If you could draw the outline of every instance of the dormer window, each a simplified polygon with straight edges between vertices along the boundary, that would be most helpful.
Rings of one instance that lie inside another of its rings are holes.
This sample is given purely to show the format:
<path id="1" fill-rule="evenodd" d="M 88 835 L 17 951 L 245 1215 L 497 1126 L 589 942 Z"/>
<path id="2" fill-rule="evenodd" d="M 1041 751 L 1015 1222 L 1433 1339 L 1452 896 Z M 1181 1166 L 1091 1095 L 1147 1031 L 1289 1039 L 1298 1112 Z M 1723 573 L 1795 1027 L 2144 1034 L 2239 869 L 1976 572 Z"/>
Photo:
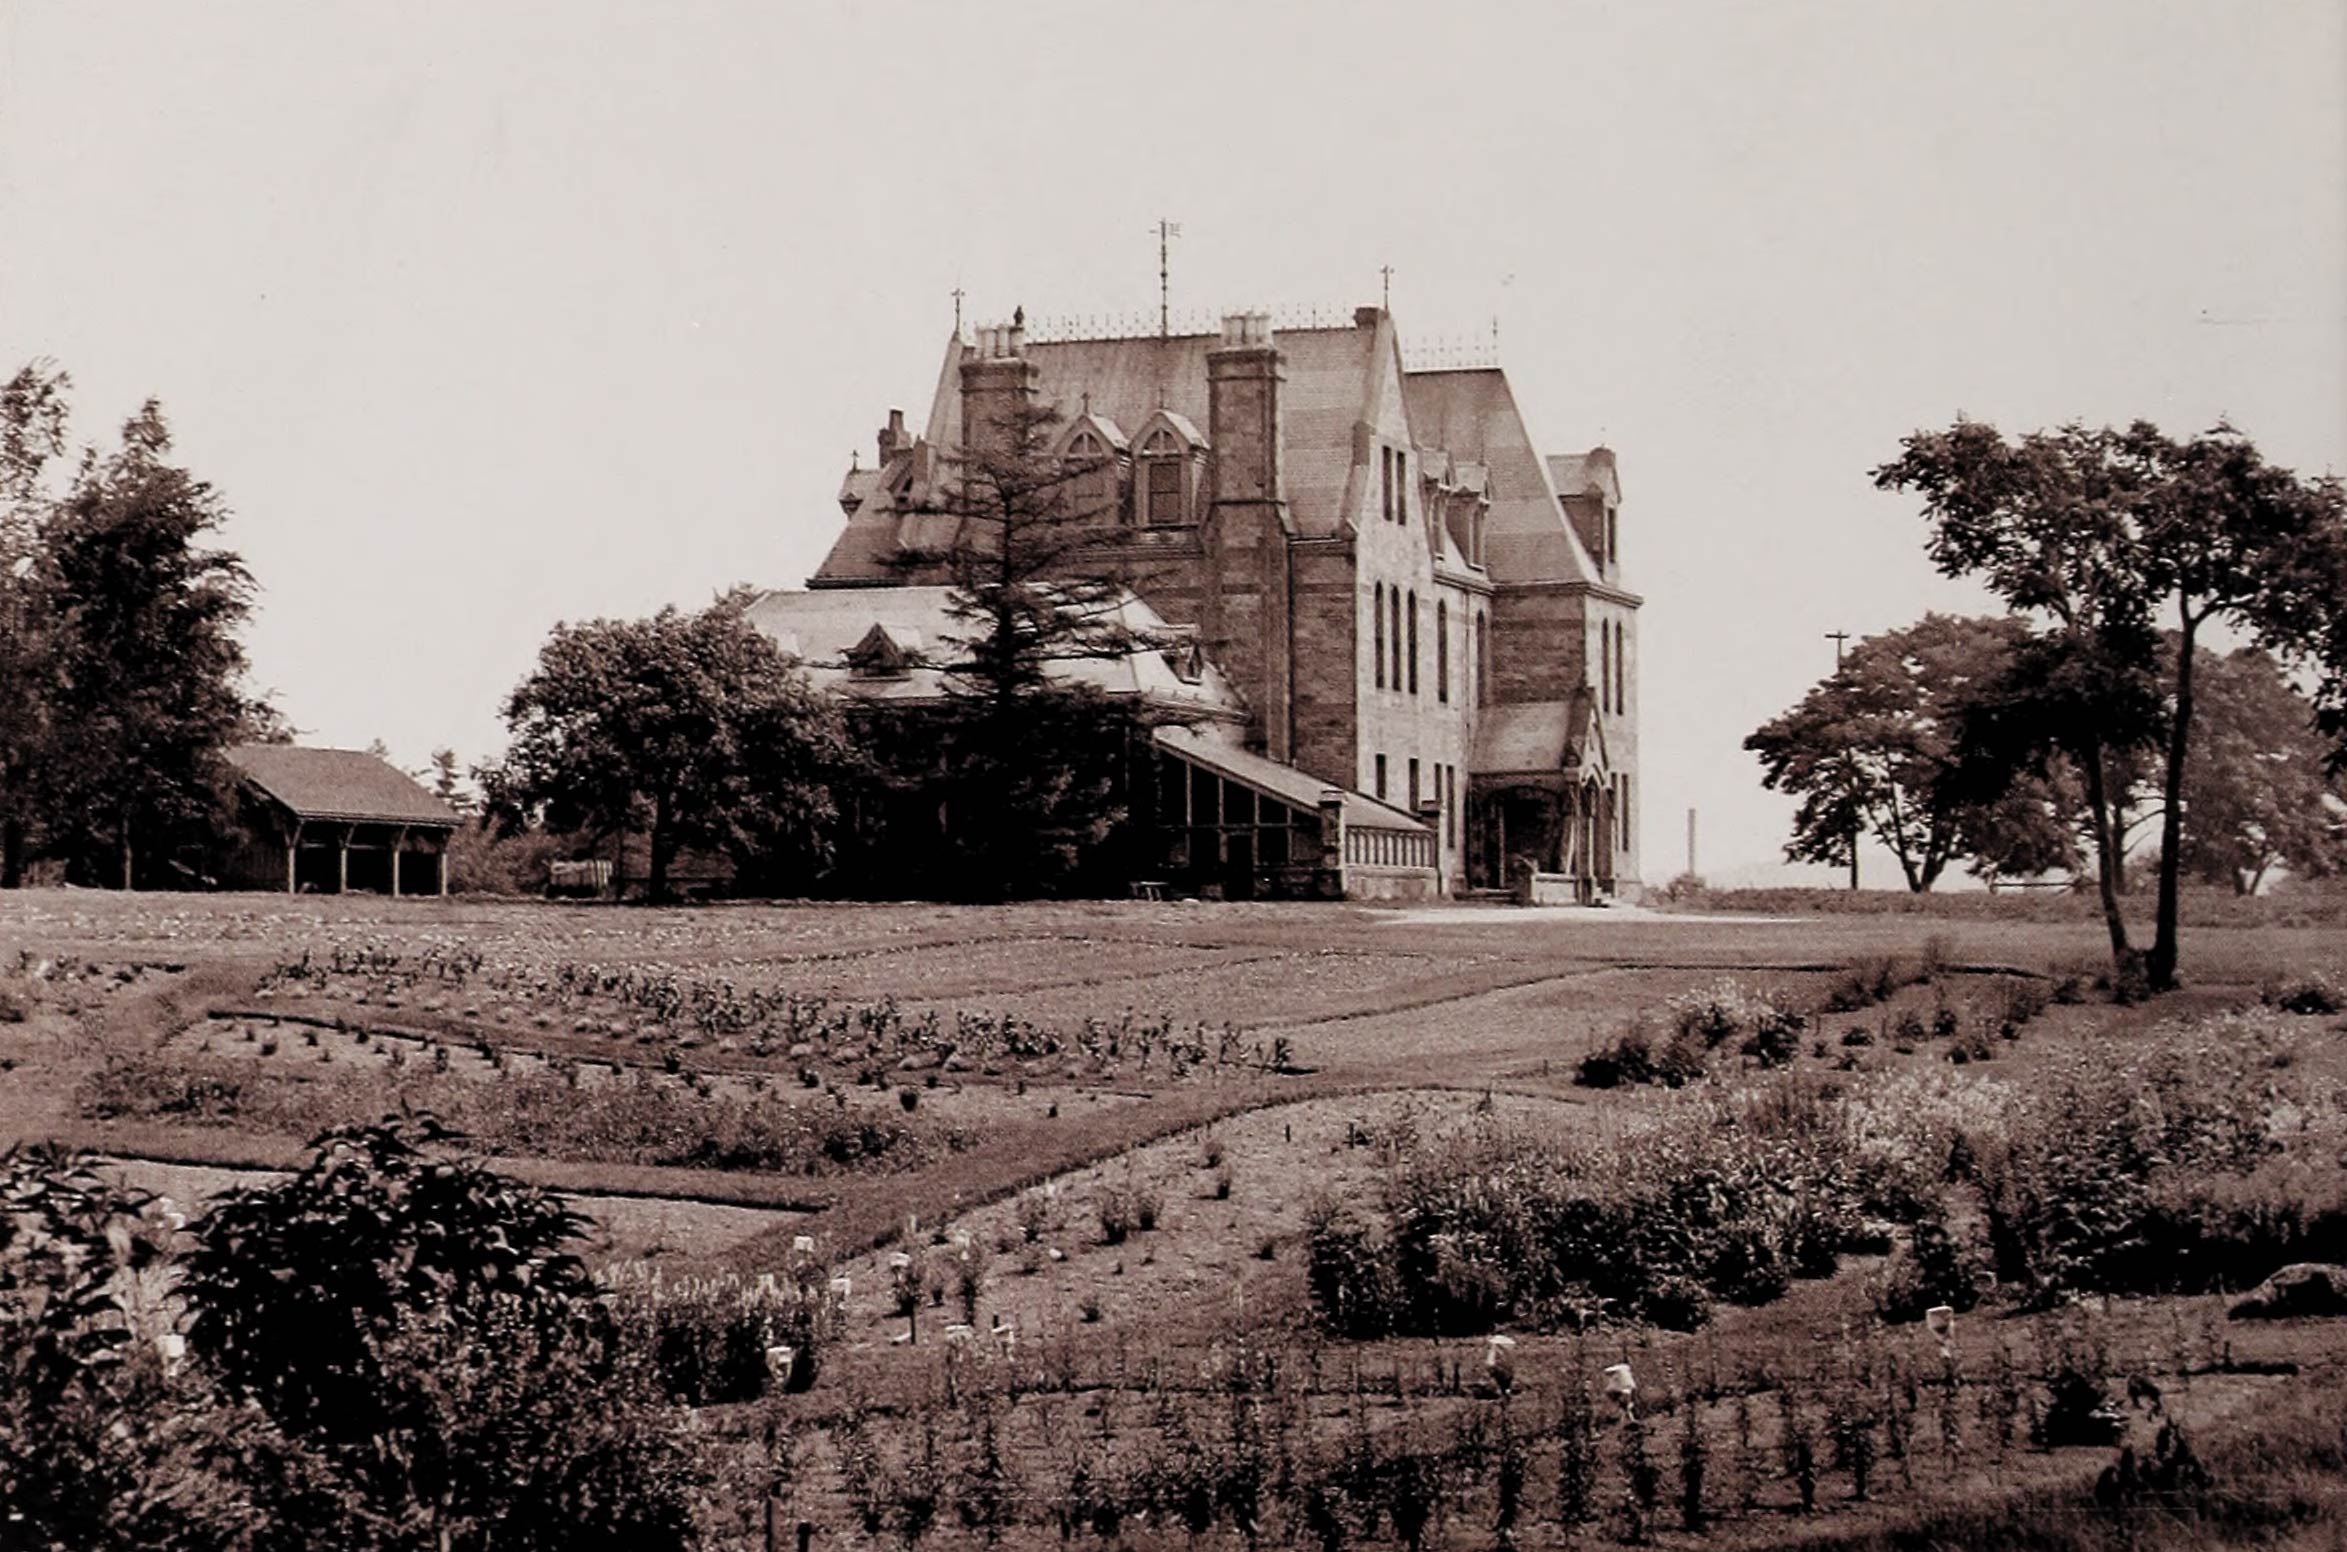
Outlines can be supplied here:
<path id="1" fill-rule="evenodd" d="M 1065 480 L 1059 495 L 1067 515 L 1084 522 L 1116 521 L 1122 514 L 1123 463 L 1129 446 L 1114 422 L 1088 409 L 1065 430 L 1058 451 Z"/>
<path id="2" fill-rule="evenodd" d="M 1136 445 L 1135 514 L 1141 525 L 1153 527 L 1183 526 L 1192 522 L 1196 503 L 1198 469 L 1205 443 L 1189 423 L 1170 411 L 1160 410 L 1143 430 Z"/>
<path id="3" fill-rule="evenodd" d="M 1177 448 L 1169 445 L 1170 438 L 1160 436 L 1158 445 L 1144 449 L 1146 523 L 1156 526 L 1179 524 L 1185 520 L 1183 501 L 1183 456 Z"/>
<path id="4" fill-rule="evenodd" d="M 904 676 L 922 659 L 922 638 L 918 629 L 875 623 L 857 643 L 842 655 L 854 678 L 895 678 Z"/>

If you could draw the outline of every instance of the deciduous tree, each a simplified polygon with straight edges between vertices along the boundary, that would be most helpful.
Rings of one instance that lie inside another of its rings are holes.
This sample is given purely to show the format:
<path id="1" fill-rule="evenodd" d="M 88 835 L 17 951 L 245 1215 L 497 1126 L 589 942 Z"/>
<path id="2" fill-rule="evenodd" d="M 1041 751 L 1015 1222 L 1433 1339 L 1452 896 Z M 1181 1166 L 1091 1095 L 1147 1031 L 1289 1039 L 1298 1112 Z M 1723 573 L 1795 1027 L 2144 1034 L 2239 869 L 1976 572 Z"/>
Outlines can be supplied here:
<path id="1" fill-rule="evenodd" d="M 2314 727 L 2313 709 L 2268 653 L 2247 647 L 2230 654 L 2207 654 L 2198 673 L 2199 724 L 2186 761 L 2182 839 L 2184 868 L 2201 878 L 2253 894 L 2271 870 L 2281 866 L 2300 876 L 2328 876 L 2347 863 L 2347 809 L 2325 777 L 2326 746 Z"/>
<path id="2" fill-rule="evenodd" d="M 2228 426 L 2180 440 L 2143 421 L 2122 430 L 2068 427 L 2009 440 L 1990 427 L 1961 420 L 1950 429 L 1907 437 L 1902 455 L 1874 471 L 1877 486 L 1920 494 L 1931 529 L 1927 550 L 1943 573 L 1978 577 L 2017 611 L 2043 617 L 2063 642 L 2074 692 L 2080 667 L 2105 680 L 2156 660 L 2161 623 L 2172 620 L 2181 645 L 2162 684 L 2162 844 L 2155 940 L 2143 967 L 2154 990 L 2175 984 L 2183 786 L 2194 720 L 2198 632 L 2221 621 L 2253 633 L 2268 647 L 2325 665 L 2319 700 L 2328 709 L 2347 705 L 2345 595 L 2324 585 L 2340 581 L 2347 505 L 2337 480 L 2306 481 L 2264 461 L 2250 440 Z M 2088 731 L 2089 757 L 2079 761 L 2093 811 L 2108 930 L 2122 972 L 2134 960 L 2115 901 L 2119 846 L 2110 828 L 2098 739 Z"/>
<path id="3" fill-rule="evenodd" d="M 1969 794 L 1950 780 L 1967 700 L 2004 673 L 2011 655 L 2029 633 L 2020 620 L 1930 615 L 1915 625 L 1864 639 L 1797 705 L 1750 735 L 1744 746 L 1760 756 L 1766 786 L 1800 796 L 1793 839 L 1786 849 L 1790 859 L 1832 863 L 1847 859 L 1851 835 L 1862 827 L 1894 853 L 1912 892 L 1928 892 L 1951 861 L 1969 853 L 1996 853 L 2009 860 L 2023 848 L 1999 829 L 2028 822 L 2027 808 L 2003 805 L 2004 793 Z"/>
<path id="4" fill-rule="evenodd" d="M 721 847 L 742 863 L 804 878 L 827 859 L 835 808 L 834 786 L 850 759 L 840 711 L 744 613 L 750 594 L 737 590 L 696 614 L 667 609 L 644 621 L 598 620 L 557 627 L 541 650 L 537 667 L 512 693 L 503 711 L 513 739 L 504 763 L 486 775 L 491 801 L 508 816 L 542 815 L 551 829 L 612 836 L 641 831 L 649 838 L 649 893 L 664 899 L 671 865 L 683 845 Z"/>

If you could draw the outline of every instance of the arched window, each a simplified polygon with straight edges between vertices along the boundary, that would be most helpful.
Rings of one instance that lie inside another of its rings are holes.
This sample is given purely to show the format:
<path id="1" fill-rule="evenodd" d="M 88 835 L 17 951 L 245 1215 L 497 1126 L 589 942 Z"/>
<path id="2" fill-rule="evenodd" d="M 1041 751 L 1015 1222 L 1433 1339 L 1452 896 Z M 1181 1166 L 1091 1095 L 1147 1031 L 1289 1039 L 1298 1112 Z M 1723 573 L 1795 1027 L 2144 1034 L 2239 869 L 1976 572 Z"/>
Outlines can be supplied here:
<path id="1" fill-rule="evenodd" d="M 1162 425 L 1145 437 L 1139 449 L 1136 487 L 1138 507 L 1144 526 L 1177 526 L 1188 522 L 1186 485 L 1191 450 L 1171 428 Z"/>
<path id="2" fill-rule="evenodd" d="M 1438 702 L 1445 703 L 1449 702 L 1447 600 L 1438 600 L 1435 626 L 1436 646 L 1436 685 Z"/>
<path id="3" fill-rule="evenodd" d="M 1488 638 L 1488 616 L 1478 612 L 1475 621 L 1475 649 L 1474 654 L 1475 696 L 1477 705 L 1487 705 L 1489 701 Z"/>
<path id="4" fill-rule="evenodd" d="M 1089 519 L 1108 515 L 1114 497 L 1114 474 L 1107 461 L 1107 448 L 1095 434 L 1086 429 L 1069 440 L 1064 455 L 1064 466 L 1068 475 L 1067 490 L 1069 511 L 1072 516 Z"/>
<path id="5" fill-rule="evenodd" d="M 1386 668 L 1385 631 L 1386 619 L 1383 583 L 1374 584 L 1372 615 L 1374 622 L 1373 654 L 1375 686 L 1381 690 L 1386 685 Z"/>
<path id="6" fill-rule="evenodd" d="M 1413 695 L 1419 694 L 1419 612 L 1417 595 L 1413 589 L 1408 595 L 1407 622 L 1408 646 L 1407 656 L 1408 668 L 1408 692 Z"/>

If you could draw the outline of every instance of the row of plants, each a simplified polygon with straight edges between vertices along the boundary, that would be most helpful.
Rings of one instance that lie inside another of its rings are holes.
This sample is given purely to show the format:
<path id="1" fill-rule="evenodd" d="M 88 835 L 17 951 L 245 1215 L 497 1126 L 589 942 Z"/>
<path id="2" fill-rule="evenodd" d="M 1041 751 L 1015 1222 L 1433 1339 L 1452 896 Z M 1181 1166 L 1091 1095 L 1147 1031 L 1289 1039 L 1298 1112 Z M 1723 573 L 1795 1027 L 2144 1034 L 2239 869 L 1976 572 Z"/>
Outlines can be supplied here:
<path id="1" fill-rule="evenodd" d="M 298 1137 L 400 1111 L 432 1111 L 494 1153 L 562 1160 L 807 1175 L 860 1170 L 914 1168 L 972 1145 L 969 1129 L 919 1119 L 908 1107 L 853 1103 L 842 1090 L 798 1100 L 768 1090 L 734 1098 L 687 1077 L 636 1070 L 588 1083 L 575 1064 L 532 1068 L 499 1064 L 476 1076 L 453 1072 L 440 1045 L 430 1059 L 401 1059 L 398 1065 L 305 1064 L 299 1073 L 256 1070 L 256 1063 L 180 1052 L 117 1055 L 87 1075 L 76 1091 L 79 1112 L 92 1121 L 136 1120 L 249 1129 Z"/>
<path id="2" fill-rule="evenodd" d="M 1252 1040 L 1230 1023 L 1216 1027 L 1128 1009 L 1118 1018 L 1088 1017 L 1071 1029 L 1048 1026 L 1010 1011 L 907 1009 L 893 996 L 866 1002 L 681 973 L 672 967 L 562 960 L 546 966 L 491 964 L 478 951 L 434 945 L 414 954 L 385 944 L 337 944 L 280 960 L 258 987 L 262 1000 L 298 996 L 495 1023 L 521 1016 L 530 1027 L 689 1050 L 709 1045 L 761 1059 L 784 1056 L 801 1063 L 830 1062 L 863 1072 L 929 1066 L 993 1071 L 1073 1062 L 1092 1074 L 1160 1072 L 1177 1079 L 1202 1070 L 1286 1071 L 1293 1063 L 1286 1039 Z"/>
<path id="3" fill-rule="evenodd" d="M 1177 1364 L 1153 1361 L 1081 1388 L 1022 1385 L 1017 1367 L 971 1347 L 947 1347 L 884 1398 L 852 1386 L 816 1426 L 798 1408 L 731 1420 L 759 1469 L 747 1473 L 783 1512 L 831 1535 L 844 1529 L 917 1547 L 932 1540 L 1022 1544 L 1044 1535 L 1111 1546 L 1168 1535 L 1308 1547 L 1612 1540 L 1641 1545 L 1665 1529 L 1697 1534 L 1763 1514 L 1774 1517 L 2003 1474 L 2025 1451 L 2112 1450 L 2104 1484 L 2138 1504 L 2158 1492 L 2171 1510 L 2211 1487 L 2148 1364 L 2120 1367 L 2091 1326 L 2037 1327 L 2025 1356 L 2000 1340 L 1966 1361 L 1865 1336 L 1821 1334 L 1774 1372 L 1701 1377 L 1578 1342 L 1520 1374 L 1515 1348 L 1493 1343 L 1463 1383 L 1455 1360 L 1429 1384 L 1365 1373 L 1357 1349 L 1343 1374 L 1262 1329 L 1237 1331 Z M 2162 1378 L 2188 1390 L 2199 1361 L 2182 1351 Z M 2097 1500 L 2077 1507 L 2117 1512 L 2127 1504 Z"/>
<path id="4" fill-rule="evenodd" d="M 1832 982 L 1810 1011 L 1797 1010 L 1780 995 L 1727 978 L 1668 999 L 1659 1022 L 1642 1010 L 1577 1063 L 1574 1079 L 1580 1086 L 1601 1089 L 1641 1086 L 1684 1087 L 1712 1076 L 1723 1054 L 1764 1069 L 1789 1066 L 1809 1039 L 1811 1054 L 1848 1071 L 1861 1065 L 1860 1051 L 1872 1047 L 1909 1055 L 1929 1041 L 1944 1041 L 1943 1054 L 1954 1064 L 1993 1060 L 2001 1042 L 2011 1042 L 2052 1003 L 2080 1001 L 2080 983 L 2074 976 L 2049 984 L 2027 977 L 2004 978 L 1983 998 L 1951 999 L 1940 976 L 1935 953 L 1919 958 L 1872 958 L 1856 962 Z M 1935 988 L 1931 1007 L 1885 1005 L 1899 992 L 1918 983 Z M 1835 1016 L 1877 1008 L 1874 1024 L 1847 1022 L 1838 1038 L 1829 1039 L 1825 1027 Z"/>

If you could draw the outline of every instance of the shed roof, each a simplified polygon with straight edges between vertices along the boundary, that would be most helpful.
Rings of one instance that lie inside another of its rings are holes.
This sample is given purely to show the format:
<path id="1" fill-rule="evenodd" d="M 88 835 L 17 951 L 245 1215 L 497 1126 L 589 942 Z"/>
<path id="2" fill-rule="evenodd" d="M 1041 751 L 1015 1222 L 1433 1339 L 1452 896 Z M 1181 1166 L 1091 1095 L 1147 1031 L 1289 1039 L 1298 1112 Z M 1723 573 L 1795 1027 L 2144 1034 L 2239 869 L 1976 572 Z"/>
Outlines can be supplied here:
<path id="1" fill-rule="evenodd" d="M 1425 824 L 1401 810 L 1357 792 L 1337 788 L 1301 770 L 1233 746 L 1217 742 L 1192 728 L 1166 725 L 1155 730 L 1156 741 L 1180 757 L 1302 809 L 1315 810 L 1324 791 L 1341 791 L 1346 826 L 1422 832 Z"/>
<path id="2" fill-rule="evenodd" d="M 369 752 L 284 745 L 248 744 L 228 749 L 226 758 L 254 786 L 300 818 L 452 828 L 461 823 L 458 816 L 427 789 L 383 759 Z"/>

